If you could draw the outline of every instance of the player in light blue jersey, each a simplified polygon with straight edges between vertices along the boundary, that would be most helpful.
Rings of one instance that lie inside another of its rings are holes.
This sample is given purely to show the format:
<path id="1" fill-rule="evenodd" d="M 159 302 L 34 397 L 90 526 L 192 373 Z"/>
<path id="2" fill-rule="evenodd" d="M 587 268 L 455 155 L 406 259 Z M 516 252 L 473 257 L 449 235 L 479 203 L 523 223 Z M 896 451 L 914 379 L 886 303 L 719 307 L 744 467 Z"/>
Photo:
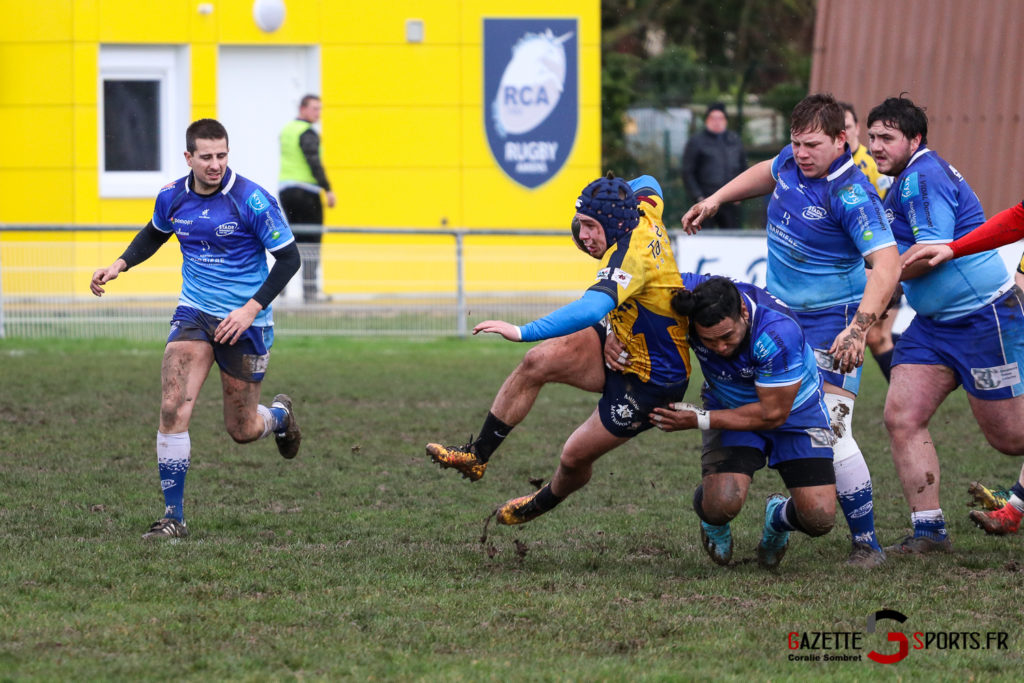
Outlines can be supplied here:
<path id="1" fill-rule="evenodd" d="M 852 433 L 852 417 L 868 330 L 884 315 L 899 278 L 899 255 L 875 188 L 855 164 L 846 143 L 845 111 L 830 95 L 817 94 L 803 99 L 791 114 L 791 143 L 773 159 L 755 165 L 690 210 L 682 218 L 683 229 L 692 234 L 724 203 L 770 194 L 767 219 L 768 247 L 767 289 L 793 309 L 817 358 L 824 382 L 825 398 L 838 439 L 835 449 L 836 490 L 853 539 L 849 564 L 864 568 L 875 567 L 886 559 L 874 529 L 872 484 L 867 464 Z M 864 261 L 872 267 L 866 275 Z"/>
<path id="2" fill-rule="evenodd" d="M 686 289 L 678 291 L 671 302 L 677 315 L 689 322 L 691 347 L 701 366 L 705 379 L 702 408 L 686 403 L 672 403 L 669 408 L 655 408 L 650 419 L 664 431 L 699 428 L 703 436 L 702 482 L 695 492 L 693 506 L 701 521 L 702 544 L 714 562 L 725 565 L 731 560 L 733 544 L 729 522 L 740 513 L 755 471 L 767 466 L 778 471 L 791 494 L 789 499 L 774 493 L 767 501 L 762 538 L 757 550 L 758 562 L 769 569 L 777 566 L 788 546 L 789 532 L 796 530 L 815 537 L 826 533 L 833 527 L 836 497 L 832 446 L 834 441 L 814 350 L 805 342 L 803 331 L 789 307 L 759 287 L 723 278 L 683 274 Z"/>
<path id="3" fill-rule="evenodd" d="M 939 459 L 927 425 L 939 406 L 960 384 L 964 386 L 973 415 L 990 444 L 1004 454 L 1024 456 L 1024 294 L 1016 287 L 996 251 L 984 251 L 934 266 L 926 259 L 910 262 L 914 254 L 930 245 L 945 244 L 965 235 L 985 221 L 979 200 L 960 172 L 927 147 L 928 121 L 924 111 L 907 98 L 889 98 L 871 110 L 868 119 L 869 147 L 881 172 L 896 178 L 885 204 L 904 263 L 904 292 L 917 314 L 897 343 L 893 359 L 892 381 L 885 405 L 885 422 L 890 435 L 894 462 L 912 515 L 913 533 L 894 546 L 898 552 L 914 554 L 952 550 L 939 500 Z M 1011 519 L 1011 511 L 1003 509 L 991 512 L 973 511 L 970 518 L 990 534 L 1015 533 L 1019 520 Z M 1024 475 L 1017 490 L 1024 494 Z"/>
<path id="4" fill-rule="evenodd" d="M 190 462 L 189 422 L 200 390 L 216 360 L 220 369 L 225 427 L 237 443 L 248 443 L 275 433 L 278 450 L 284 458 L 295 458 L 302 438 L 288 394 L 277 394 L 269 407 L 260 403 L 260 390 L 274 337 L 271 303 L 299 268 L 300 258 L 291 231 L 272 195 L 256 184 L 234 173 L 228 166 L 228 134 L 222 125 L 213 119 L 198 119 L 187 128 L 185 160 L 192 172 L 160 189 L 152 219 L 111 266 L 94 271 L 90 287 L 95 296 L 104 295 L 104 285 L 154 254 L 174 233 L 183 252 L 182 287 L 165 349 L 161 371 L 162 391 L 157 447 L 158 465 L 166 512 L 142 537 L 149 540 L 188 536 L 183 509 L 185 478 Z M 272 270 L 267 267 L 266 251 L 276 257 Z"/>

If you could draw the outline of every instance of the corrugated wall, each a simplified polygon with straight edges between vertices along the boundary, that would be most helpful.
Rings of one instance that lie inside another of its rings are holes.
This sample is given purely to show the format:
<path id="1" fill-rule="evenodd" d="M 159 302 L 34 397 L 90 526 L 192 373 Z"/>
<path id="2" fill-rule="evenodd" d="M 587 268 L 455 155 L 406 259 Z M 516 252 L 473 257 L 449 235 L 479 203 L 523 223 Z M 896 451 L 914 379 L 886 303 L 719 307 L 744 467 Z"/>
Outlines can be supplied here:
<path id="1" fill-rule="evenodd" d="M 905 92 L 916 104 L 925 108 L 929 118 L 929 146 L 958 169 L 979 195 L 987 216 L 1024 199 L 1024 90 L 1021 69 L 1024 64 L 1024 1 L 1012 0 L 819 0 L 810 91 L 829 92 L 854 104 L 861 122 L 862 144 L 866 144 L 866 119 L 870 108 L 887 97 Z"/>

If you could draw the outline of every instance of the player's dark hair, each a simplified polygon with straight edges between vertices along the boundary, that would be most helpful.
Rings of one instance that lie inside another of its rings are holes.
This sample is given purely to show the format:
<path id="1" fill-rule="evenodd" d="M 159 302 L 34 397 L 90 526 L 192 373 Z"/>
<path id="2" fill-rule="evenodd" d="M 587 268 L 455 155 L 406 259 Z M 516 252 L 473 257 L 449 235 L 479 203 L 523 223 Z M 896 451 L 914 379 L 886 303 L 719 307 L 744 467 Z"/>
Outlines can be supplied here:
<path id="1" fill-rule="evenodd" d="M 316 101 L 320 101 L 321 99 L 318 95 L 314 94 L 305 94 L 300 101 L 300 108 L 306 107 L 310 102 Z"/>
<path id="2" fill-rule="evenodd" d="M 898 130 L 909 139 L 921 135 L 921 146 L 927 145 L 928 120 L 924 109 L 916 105 L 902 93 L 897 97 L 891 97 L 886 99 L 880 104 L 870 110 L 867 121 L 868 128 L 876 122 L 880 122 L 884 125 Z"/>
<path id="3" fill-rule="evenodd" d="M 186 150 L 190 153 L 194 153 L 197 148 L 196 139 L 217 140 L 223 139 L 228 143 L 228 134 L 225 128 L 221 123 L 214 119 L 204 118 L 195 121 L 189 125 L 186 131 Z"/>
<path id="4" fill-rule="evenodd" d="M 855 123 L 859 121 L 854 107 L 851 103 L 843 101 L 837 101 L 837 103 L 844 111 L 850 113 Z"/>
<path id="5" fill-rule="evenodd" d="M 731 280 L 717 275 L 704 281 L 692 290 L 677 290 L 671 300 L 671 307 L 677 315 L 689 318 L 691 330 L 695 324 L 705 327 L 712 327 L 727 318 L 738 319 L 742 317 L 742 303 L 739 290 Z"/>
<path id="6" fill-rule="evenodd" d="M 791 116 L 791 133 L 796 134 L 808 132 L 820 131 L 834 140 L 845 130 L 845 115 L 844 110 L 831 94 L 819 93 L 808 96 L 801 100 L 793 110 Z"/>

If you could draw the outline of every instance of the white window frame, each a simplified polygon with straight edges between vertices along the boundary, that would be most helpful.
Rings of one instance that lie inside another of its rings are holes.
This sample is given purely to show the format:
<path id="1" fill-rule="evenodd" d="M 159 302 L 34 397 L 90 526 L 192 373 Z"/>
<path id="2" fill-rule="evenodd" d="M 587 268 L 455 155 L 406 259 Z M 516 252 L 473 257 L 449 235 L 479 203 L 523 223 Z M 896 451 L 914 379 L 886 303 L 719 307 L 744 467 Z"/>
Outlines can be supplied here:
<path id="1" fill-rule="evenodd" d="M 184 134 L 189 122 L 190 99 L 189 47 L 183 46 L 161 45 L 100 45 L 98 84 L 98 163 L 100 197 L 107 198 L 153 197 L 162 185 L 185 172 L 182 156 L 184 149 Z M 104 116 L 104 84 L 105 80 L 157 80 L 160 88 L 159 129 L 160 169 L 153 171 L 105 171 Z"/>

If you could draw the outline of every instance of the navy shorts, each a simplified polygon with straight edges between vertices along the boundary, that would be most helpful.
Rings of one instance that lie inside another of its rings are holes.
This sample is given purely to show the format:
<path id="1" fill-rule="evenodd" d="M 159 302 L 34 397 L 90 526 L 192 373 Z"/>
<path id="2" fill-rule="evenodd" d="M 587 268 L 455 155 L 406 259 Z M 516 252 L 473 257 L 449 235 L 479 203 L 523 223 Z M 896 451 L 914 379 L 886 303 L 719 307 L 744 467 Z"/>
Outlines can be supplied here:
<path id="1" fill-rule="evenodd" d="M 941 365 L 952 369 L 958 381 L 968 393 L 982 400 L 997 400 L 1011 398 L 1024 393 L 1024 382 L 1021 375 L 1024 367 L 1024 294 L 1016 286 L 993 302 L 970 314 L 949 321 L 936 321 L 917 315 L 898 340 L 891 364 Z"/>
<path id="2" fill-rule="evenodd" d="M 703 458 L 722 458 L 721 453 L 738 452 L 749 449 L 760 453 L 761 463 L 759 468 L 766 464 L 773 469 L 779 469 L 783 466 L 796 461 L 826 459 L 832 461 L 835 436 L 831 428 L 829 414 L 819 395 L 818 401 L 807 400 L 805 404 L 794 410 L 782 426 L 772 430 L 756 431 L 723 430 L 711 429 L 703 432 Z M 718 410 L 726 408 L 705 392 L 703 406 L 708 410 Z"/>
<path id="3" fill-rule="evenodd" d="M 859 389 L 862 368 L 858 367 L 845 374 L 832 369 L 833 356 L 828 352 L 836 338 L 852 321 L 858 307 L 857 304 L 840 304 L 829 308 L 813 311 L 793 311 L 804 332 L 805 340 L 813 349 L 819 370 L 823 381 L 851 392 L 856 395 Z"/>
<path id="4" fill-rule="evenodd" d="M 681 401 L 688 386 L 688 379 L 672 385 L 661 385 L 642 381 L 637 375 L 630 373 L 624 374 L 606 368 L 603 392 L 598 404 L 598 413 L 603 426 L 613 435 L 619 437 L 632 437 L 654 426 L 648 418 L 654 407 L 666 407 L 671 403 Z M 603 325 L 599 324 L 593 327 L 598 333 L 602 349 L 606 336 L 606 330 Z"/>
<path id="5" fill-rule="evenodd" d="M 222 371 L 234 378 L 251 383 L 258 383 L 263 380 L 269 361 L 269 350 L 273 342 L 273 327 L 250 326 L 240 337 L 234 345 L 213 342 L 215 330 L 223 319 L 212 316 L 189 306 L 177 306 L 171 321 L 171 328 L 166 342 L 183 341 L 205 341 L 213 347 L 215 360 Z"/>

